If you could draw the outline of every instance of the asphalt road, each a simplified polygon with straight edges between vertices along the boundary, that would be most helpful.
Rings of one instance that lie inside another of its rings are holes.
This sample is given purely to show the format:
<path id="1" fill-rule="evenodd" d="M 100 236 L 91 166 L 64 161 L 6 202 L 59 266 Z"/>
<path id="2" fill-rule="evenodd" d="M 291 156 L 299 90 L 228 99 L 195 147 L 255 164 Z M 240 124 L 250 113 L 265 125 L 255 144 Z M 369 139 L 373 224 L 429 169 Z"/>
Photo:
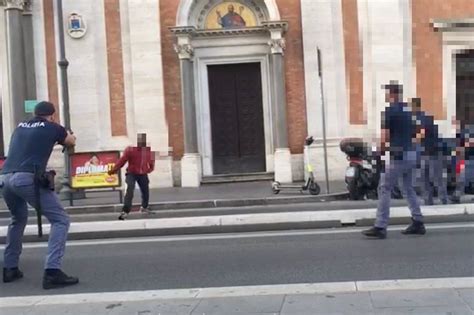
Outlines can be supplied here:
<path id="1" fill-rule="evenodd" d="M 393 226 L 387 240 L 368 240 L 363 238 L 359 229 L 353 229 L 305 231 L 174 237 L 165 237 L 119 240 L 70 242 L 66 255 L 64 271 L 80 277 L 81 283 L 77 286 L 60 290 L 44 292 L 41 288 L 42 265 L 46 249 L 43 244 L 26 244 L 22 254 L 21 268 L 25 273 L 25 278 L 18 282 L 9 284 L 1 284 L 0 296 L 15 296 L 93 292 L 105 292 L 186 288 L 276 284 L 419 278 L 474 277 L 474 225 L 470 223 L 457 225 L 437 225 L 429 227 L 426 236 L 403 236 Z"/>

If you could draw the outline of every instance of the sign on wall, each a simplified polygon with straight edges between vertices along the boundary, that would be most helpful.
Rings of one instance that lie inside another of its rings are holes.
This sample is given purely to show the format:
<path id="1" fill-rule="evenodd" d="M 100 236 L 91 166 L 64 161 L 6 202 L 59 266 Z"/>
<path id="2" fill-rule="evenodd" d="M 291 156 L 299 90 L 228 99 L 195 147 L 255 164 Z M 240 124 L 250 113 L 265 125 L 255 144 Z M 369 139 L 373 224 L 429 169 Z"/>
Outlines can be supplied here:
<path id="1" fill-rule="evenodd" d="M 25 113 L 34 113 L 34 110 L 39 101 L 36 100 L 25 100 L 24 103 Z"/>
<path id="2" fill-rule="evenodd" d="M 112 170 L 120 156 L 119 151 L 107 151 L 105 152 L 93 152 L 75 153 L 70 156 L 70 183 L 72 188 L 79 189 L 106 188 L 121 187 L 121 176 L 120 171 L 116 174 L 112 175 L 108 175 L 108 171 Z"/>
<path id="3" fill-rule="evenodd" d="M 77 39 L 82 38 L 86 33 L 87 29 L 86 25 L 82 16 L 76 13 L 73 13 L 69 15 L 67 30 L 68 33 L 72 38 Z"/>

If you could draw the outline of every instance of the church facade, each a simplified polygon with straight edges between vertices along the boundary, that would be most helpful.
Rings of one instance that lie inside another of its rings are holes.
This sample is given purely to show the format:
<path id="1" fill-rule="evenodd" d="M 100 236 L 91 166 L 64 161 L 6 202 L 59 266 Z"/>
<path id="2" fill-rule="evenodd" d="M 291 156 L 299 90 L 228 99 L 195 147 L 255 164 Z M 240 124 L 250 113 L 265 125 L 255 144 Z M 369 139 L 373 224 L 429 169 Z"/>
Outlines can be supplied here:
<path id="1" fill-rule="evenodd" d="M 69 62 L 68 70 L 71 126 L 78 138 L 76 152 L 120 150 L 135 142 L 137 133 L 146 133 L 152 149 L 161 153 L 150 182 L 156 187 L 182 186 L 196 187 L 207 181 L 235 178 L 274 178 L 284 183 L 304 179 L 303 141 L 308 134 L 317 139 L 308 152 L 319 181 L 323 179 L 322 121 L 323 105 L 325 110 L 330 180 L 343 180 L 346 161 L 338 146 L 341 138 L 358 136 L 369 139 L 377 136 L 381 113 L 386 105 L 381 85 L 395 79 L 404 85 L 405 97 L 421 97 L 424 109 L 435 116 L 444 135 L 452 134 L 451 117 L 456 116 L 471 120 L 474 112 L 472 80 L 474 71 L 474 21 L 474 6 L 470 0 L 316 0 L 96 0 L 75 1 L 63 0 L 66 57 Z M 0 13 L 0 19 L 5 22 L 0 27 L 2 82 L 2 124 L 4 147 L 8 147 L 9 138 L 18 120 L 27 116 L 22 112 L 21 93 L 13 88 L 25 81 L 23 99 L 47 99 L 58 105 L 58 118 L 64 118 L 60 74 L 57 64 L 59 49 L 56 0 L 36 0 L 26 7 L 22 2 L 6 0 Z M 7 26 L 16 19 L 20 21 L 30 18 L 33 31 L 28 49 L 28 36 L 24 35 L 22 53 L 33 52 L 33 58 L 24 58 L 23 81 L 19 80 L 11 66 L 18 64 L 19 56 L 12 54 L 12 43 L 17 40 Z M 60 168 L 62 159 L 58 150 L 51 166 Z M 28 86 L 34 86 L 34 95 L 28 95 Z M 318 64 L 317 47 L 322 54 Z"/>

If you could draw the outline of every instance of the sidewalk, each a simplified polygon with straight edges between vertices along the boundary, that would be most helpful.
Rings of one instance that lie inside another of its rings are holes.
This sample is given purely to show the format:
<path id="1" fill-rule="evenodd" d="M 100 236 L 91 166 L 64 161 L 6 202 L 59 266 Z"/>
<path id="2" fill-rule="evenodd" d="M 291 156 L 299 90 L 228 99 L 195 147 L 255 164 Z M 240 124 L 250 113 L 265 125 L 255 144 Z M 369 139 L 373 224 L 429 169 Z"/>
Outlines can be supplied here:
<path id="1" fill-rule="evenodd" d="M 276 206 L 272 207 L 249 207 L 230 210 L 238 212 L 228 213 L 227 209 L 207 210 L 178 210 L 166 211 L 160 219 L 161 211 L 154 215 L 138 214 L 131 220 L 119 221 L 111 214 L 99 221 L 96 215 L 82 215 L 90 217 L 88 221 L 72 221 L 69 231 L 68 239 L 88 239 L 172 235 L 249 232 L 303 229 L 334 228 L 339 228 L 347 226 L 372 226 L 377 210 L 373 208 L 357 209 L 336 209 L 328 210 L 324 208 L 325 203 L 321 203 L 321 208 L 317 209 L 317 203 L 309 204 Z M 425 223 L 474 222 L 474 203 L 457 205 L 423 207 Z M 50 230 L 50 224 L 43 224 L 44 237 L 40 240 L 37 236 L 37 226 L 31 220 L 24 231 L 24 241 L 45 241 Z M 411 218 L 406 206 L 391 208 L 391 224 L 408 224 Z M 7 220 L 2 219 L 0 229 L 0 242 L 4 242 L 8 231 Z M 175 213 L 185 212 L 183 216 L 176 216 Z"/>
<path id="2" fill-rule="evenodd" d="M 346 187 L 344 182 L 331 182 L 331 194 L 325 194 L 325 189 L 319 196 L 314 196 L 306 192 L 301 193 L 297 190 L 289 190 L 276 195 L 272 193 L 270 180 L 262 182 L 255 182 L 216 184 L 205 185 L 198 188 L 186 188 L 178 187 L 151 189 L 150 194 L 150 210 L 166 210 L 215 208 L 257 206 L 283 204 L 292 204 L 343 199 L 347 199 Z M 86 199 L 76 200 L 71 207 L 68 200 L 61 201 L 69 214 L 85 214 L 114 213 L 121 212 L 122 206 L 119 200 L 119 191 L 106 191 L 104 192 L 86 193 Z M 140 190 L 136 189 L 134 196 L 132 212 L 138 210 L 141 202 Z M 0 218 L 6 218 L 10 216 L 4 200 L 0 198 Z M 34 211 L 30 206 L 30 212 L 34 215 Z"/>
<path id="3" fill-rule="evenodd" d="M 0 298 L 0 313 L 6 315 L 37 314 L 35 315 L 92 314 L 124 315 L 129 314 L 183 314 L 200 315 L 223 314 L 227 315 L 240 314 L 256 314 L 303 315 L 322 314 L 326 315 L 339 314 L 355 315 L 362 314 L 421 314 L 426 315 L 447 314 L 474 315 L 474 278 L 451 278 L 442 279 L 394 280 L 332 283 L 274 285 L 264 286 L 147 291 L 98 293 L 51 296 L 39 296 L 8 298 Z"/>
<path id="4" fill-rule="evenodd" d="M 177 187 L 150 189 L 150 204 L 164 203 L 170 205 L 181 203 L 194 202 L 207 202 L 236 200 L 245 201 L 251 200 L 257 203 L 269 199 L 278 199 L 291 198 L 308 199 L 323 198 L 326 191 L 324 183 L 319 183 L 321 186 L 321 196 L 312 196 L 307 192 L 301 193 L 296 190 L 282 192 L 278 195 L 273 194 L 271 187 L 271 181 L 258 181 L 254 182 L 231 183 L 219 184 L 210 184 L 204 185 L 198 188 L 187 188 Z M 74 207 L 116 205 L 120 204 L 118 191 L 109 191 L 89 193 L 86 192 L 86 199 L 78 200 L 74 200 Z M 346 184 L 342 181 L 334 181 L 330 183 L 330 192 L 336 194 L 346 193 Z M 134 196 L 134 204 L 140 204 L 140 191 L 137 189 Z M 7 210 L 4 200 L 0 197 L 0 210 Z M 68 199 L 61 202 L 66 208 L 70 208 Z"/>
<path id="5" fill-rule="evenodd" d="M 121 204 L 112 204 L 70 207 L 67 210 L 71 217 L 72 224 L 69 233 L 69 239 L 107 238 L 214 233 L 226 233 L 297 229 L 336 228 L 348 226 L 371 226 L 376 215 L 377 200 L 359 201 L 334 201 L 334 199 L 343 198 L 346 194 L 312 196 L 308 194 L 292 193 L 273 195 L 270 188 L 270 182 L 253 182 L 251 183 L 225 184 L 204 186 L 199 188 L 168 188 L 156 190 L 160 192 L 152 196 L 156 199 L 169 200 L 151 204 L 152 214 L 138 213 L 135 208 L 126 221 L 118 221 L 117 217 L 122 208 Z M 426 223 L 474 222 L 474 204 L 471 197 L 465 197 L 464 203 L 456 205 L 422 207 Z M 45 221 L 43 225 L 44 238 L 38 239 L 35 212 L 30 208 L 28 225 L 25 230 L 25 241 L 39 241 L 46 240 L 51 226 Z M 410 216 L 404 200 L 393 200 L 391 212 L 391 224 L 406 224 L 410 222 Z M 0 241 L 5 241 L 10 215 L 8 210 L 0 210 Z M 139 202 L 140 196 L 136 196 Z"/>

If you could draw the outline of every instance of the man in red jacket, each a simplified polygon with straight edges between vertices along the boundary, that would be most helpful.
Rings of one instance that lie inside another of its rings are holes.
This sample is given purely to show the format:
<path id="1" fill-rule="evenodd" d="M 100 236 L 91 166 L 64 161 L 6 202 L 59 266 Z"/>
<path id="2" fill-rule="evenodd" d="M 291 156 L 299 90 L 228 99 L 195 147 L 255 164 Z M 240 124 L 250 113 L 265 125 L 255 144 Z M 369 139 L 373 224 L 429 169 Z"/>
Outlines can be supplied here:
<path id="1" fill-rule="evenodd" d="M 127 217 L 131 210 L 135 186 L 136 181 L 138 183 L 142 197 L 142 201 L 140 211 L 143 212 L 149 213 L 148 207 L 149 203 L 149 181 L 148 174 L 154 170 L 155 162 L 155 157 L 150 147 L 147 146 L 146 141 L 146 134 L 137 134 L 137 147 L 130 146 L 126 148 L 123 155 L 116 164 L 114 168 L 109 172 L 109 176 L 115 173 L 128 162 L 128 165 L 126 173 L 126 180 L 127 188 L 122 212 L 118 219 L 123 221 Z"/>

